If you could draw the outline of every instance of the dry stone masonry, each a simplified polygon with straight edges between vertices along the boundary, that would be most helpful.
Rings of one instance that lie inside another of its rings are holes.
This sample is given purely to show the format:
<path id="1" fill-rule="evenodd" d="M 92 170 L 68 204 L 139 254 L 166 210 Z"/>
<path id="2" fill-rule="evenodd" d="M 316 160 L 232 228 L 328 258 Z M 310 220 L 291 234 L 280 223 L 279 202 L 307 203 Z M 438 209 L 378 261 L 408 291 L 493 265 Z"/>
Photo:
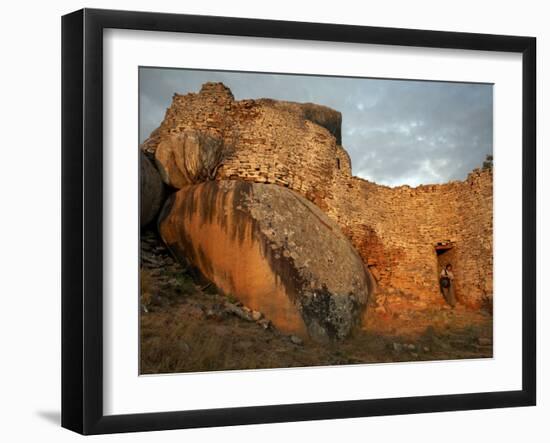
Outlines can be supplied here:
<path id="1" fill-rule="evenodd" d="M 336 183 L 332 192 L 332 198 L 326 203 L 329 215 L 335 219 L 350 238 L 378 282 L 379 296 L 383 301 L 387 295 L 411 295 L 420 302 L 419 307 L 441 299 L 439 289 L 438 277 L 443 263 L 451 262 L 456 280 L 456 294 L 461 303 L 477 309 L 488 298 L 492 298 L 493 265 L 492 220 L 492 170 L 476 170 L 464 181 L 457 181 L 439 185 L 425 185 L 414 188 L 403 186 L 392 188 L 381 186 L 352 176 L 342 183 Z M 449 248 L 438 260 L 437 248 L 440 243 Z"/>

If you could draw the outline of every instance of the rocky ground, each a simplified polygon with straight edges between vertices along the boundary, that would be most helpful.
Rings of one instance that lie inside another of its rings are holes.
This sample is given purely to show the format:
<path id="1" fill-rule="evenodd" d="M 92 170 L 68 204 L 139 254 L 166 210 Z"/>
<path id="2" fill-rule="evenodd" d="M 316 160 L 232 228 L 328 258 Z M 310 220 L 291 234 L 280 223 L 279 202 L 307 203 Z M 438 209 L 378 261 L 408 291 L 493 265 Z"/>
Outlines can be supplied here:
<path id="1" fill-rule="evenodd" d="M 196 285 L 183 267 L 173 259 L 153 231 L 145 231 L 141 239 L 141 312 L 140 323 L 141 357 L 140 372 L 144 374 L 222 370 L 392 362 L 492 357 L 492 315 L 484 311 L 471 311 L 459 306 L 453 310 L 441 303 L 418 310 L 399 313 L 370 309 L 366 318 L 365 327 L 353 337 L 343 342 L 334 344 L 319 344 L 281 333 L 259 312 L 252 311 L 235 300 L 218 294 L 212 287 Z"/>

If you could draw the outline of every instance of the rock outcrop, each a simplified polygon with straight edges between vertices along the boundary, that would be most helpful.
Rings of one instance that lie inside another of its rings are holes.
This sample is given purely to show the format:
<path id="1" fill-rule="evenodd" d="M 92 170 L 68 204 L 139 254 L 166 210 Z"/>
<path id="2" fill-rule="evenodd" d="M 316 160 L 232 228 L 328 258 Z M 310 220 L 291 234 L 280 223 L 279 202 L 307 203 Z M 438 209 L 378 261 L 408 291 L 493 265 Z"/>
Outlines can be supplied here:
<path id="1" fill-rule="evenodd" d="M 154 220 L 159 211 L 164 199 L 164 187 L 158 171 L 147 157 L 140 150 L 140 226 L 142 227 L 147 225 Z"/>
<path id="2" fill-rule="evenodd" d="M 382 311 L 399 311 L 403 300 L 414 300 L 415 305 L 427 306 L 442 301 L 439 286 L 439 266 L 436 246 L 443 241 L 453 245 L 453 268 L 456 279 L 456 294 L 460 303 L 476 309 L 493 299 L 493 222 L 492 217 L 493 179 L 491 170 L 474 171 L 464 180 L 439 185 L 403 186 L 391 188 L 352 176 L 350 157 L 341 145 L 341 113 L 324 106 L 266 99 L 236 100 L 230 90 L 221 83 L 205 83 L 199 93 L 175 94 L 162 122 L 141 147 L 155 162 L 168 189 L 184 189 L 190 185 L 210 180 L 273 184 L 294 191 L 313 203 L 340 227 L 375 278 L 378 289 L 375 302 Z M 321 243 L 319 249 L 326 251 L 327 247 Z"/>
<path id="3" fill-rule="evenodd" d="M 316 205 L 341 227 L 377 279 L 379 294 L 385 293 L 401 299 L 404 293 L 428 305 L 442 300 L 438 278 L 439 271 L 435 247 L 439 242 L 452 242 L 454 252 L 453 267 L 457 282 L 456 293 L 460 303 L 477 308 L 493 297 L 492 220 L 493 177 L 490 169 L 471 172 L 466 180 L 437 185 L 387 187 L 352 176 L 350 157 L 341 145 L 341 113 L 326 107 L 308 103 L 303 104 L 269 99 L 236 100 L 229 89 L 220 83 L 205 83 L 198 94 L 175 95 L 160 127 L 151 134 L 144 147 L 147 152 L 154 153 L 170 138 L 191 130 L 223 140 L 224 146 L 235 146 L 218 168 L 210 169 L 216 180 L 234 180 L 279 185 L 298 192 Z M 386 303 L 383 296 L 378 302 Z"/>
<path id="4" fill-rule="evenodd" d="M 262 312 L 282 331 L 321 341 L 346 338 L 360 322 L 371 289 L 370 277 L 356 251 L 337 225 L 317 207 L 299 194 L 280 186 L 239 181 L 212 181 L 184 187 L 170 197 L 160 215 L 159 230 L 163 240 L 177 257 L 193 266 L 224 293 L 239 299 L 247 306 Z"/>

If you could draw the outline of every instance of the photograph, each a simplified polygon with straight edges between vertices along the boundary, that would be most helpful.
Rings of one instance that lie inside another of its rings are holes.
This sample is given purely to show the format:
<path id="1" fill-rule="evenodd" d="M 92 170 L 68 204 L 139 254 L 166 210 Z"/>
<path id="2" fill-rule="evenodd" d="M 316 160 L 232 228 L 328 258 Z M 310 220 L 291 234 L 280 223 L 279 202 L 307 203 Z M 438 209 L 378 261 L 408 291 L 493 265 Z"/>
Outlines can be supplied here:
<path id="1" fill-rule="evenodd" d="M 493 84 L 478 83 L 221 71 L 139 66 L 140 250 L 140 374 L 152 374 L 493 358 Z"/>
<path id="2" fill-rule="evenodd" d="M 347 437 L 406 443 L 549 442 L 550 386 L 544 378 L 550 367 L 550 322 L 545 321 L 550 283 L 544 278 L 550 255 L 550 155 L 543 156 L 541 140 L 550 140 L 550 87 L 540 88 L 550 69 L 550 28 L 543 3 L 532 0 L 502 6 L 476 1 L 443 8 L 437 0 L 379 2 L 237 1 L 182 2 L 129 0 L 5 3 L 2 42 L 3 169 L 2 174 L 2 288 L 7 307 L 0 323 L 4 360 L 0 381 L 3 417 L 0 442 L 74 443 L 92 435 L 93 442 L 333 443 Z"/>

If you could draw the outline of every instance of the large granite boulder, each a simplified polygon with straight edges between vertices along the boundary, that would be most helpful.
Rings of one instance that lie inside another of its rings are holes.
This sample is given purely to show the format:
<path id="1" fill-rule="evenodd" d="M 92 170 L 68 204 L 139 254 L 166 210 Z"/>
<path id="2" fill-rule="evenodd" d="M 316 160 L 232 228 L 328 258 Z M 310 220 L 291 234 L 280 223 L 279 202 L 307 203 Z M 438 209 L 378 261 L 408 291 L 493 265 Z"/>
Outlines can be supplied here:
<path id="1" fill-rule="evenodd" d="M 251 308 L 261 312 L 282 331 L 322 341 L 346 338 L 359 325 L 371 289 L 369 275 L 357 253 L 337 225 L 316 206 L 296 192 L 280 186 L 239 181 L 211 181 L 182 188 L 168 199 L 159 217 L 159 231 L 165 243 L 178 258 L 190 264 L 225 294 L 235 297 Z"/>
<path id="2" fill-rule="evenodd" d="M 164 186 L 156 168 L 143 152 L 140 149 L 140 226 L 142 227 L 152 222 L 158 213 L 162 204 L 164 197 Z"/>

